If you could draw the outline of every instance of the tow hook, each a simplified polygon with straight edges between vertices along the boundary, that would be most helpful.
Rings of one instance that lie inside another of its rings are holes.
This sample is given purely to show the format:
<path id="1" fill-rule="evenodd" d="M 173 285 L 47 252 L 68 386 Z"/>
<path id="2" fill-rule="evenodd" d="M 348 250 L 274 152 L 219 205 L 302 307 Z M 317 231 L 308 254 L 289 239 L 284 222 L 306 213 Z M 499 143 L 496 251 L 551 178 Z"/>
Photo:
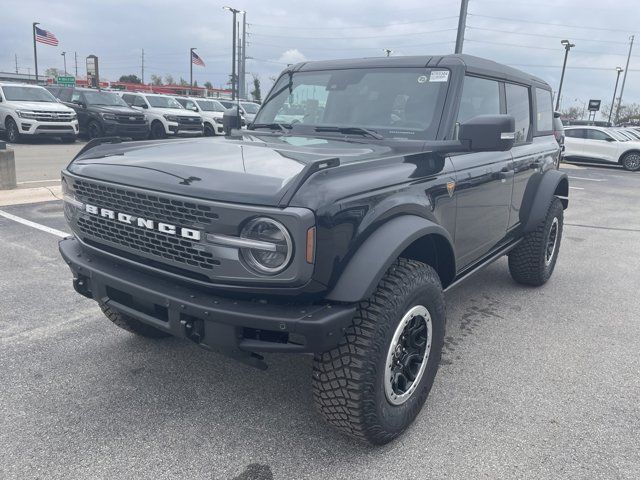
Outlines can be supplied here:
<path id="1" fill-rule="evenodd" d="M 93 297 L 86 277 L 82 276 L 78 276 L 78 277 L 73 279 L 73 286 L 76 291 L 80 294 L 90 299 L 94 298 Z"/>
<path id="2" fill-rule="evenodd" d="M 200 319 L 194 318 L 188 318 L 186 319 L 182 319 L 180 323 L 184 328 L 186 337 L 196 343 L 201 343 L 204 338 L 204 321 Z"/>

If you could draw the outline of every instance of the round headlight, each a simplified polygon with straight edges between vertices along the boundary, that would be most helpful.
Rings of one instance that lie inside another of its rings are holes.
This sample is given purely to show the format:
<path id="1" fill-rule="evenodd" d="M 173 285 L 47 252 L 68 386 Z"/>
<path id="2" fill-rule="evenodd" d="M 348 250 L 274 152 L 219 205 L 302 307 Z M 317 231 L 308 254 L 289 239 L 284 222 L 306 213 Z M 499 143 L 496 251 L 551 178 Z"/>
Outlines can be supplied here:
<path id="1" fill-rule="evenodd" d="M 240 236 L 244 239 L 256 241 L 256 248 L 247 247 L 241 249 L 241 253 L 246 263 L 252 268 L 260 273 L 273 275 L 279 273 L 287 267 L 291 259 L 293 252 L 293 248 L 291 236 L 285 227 L 280 223 L 270 218 L 260 217 L 250 221 L 243 229 Z"/>

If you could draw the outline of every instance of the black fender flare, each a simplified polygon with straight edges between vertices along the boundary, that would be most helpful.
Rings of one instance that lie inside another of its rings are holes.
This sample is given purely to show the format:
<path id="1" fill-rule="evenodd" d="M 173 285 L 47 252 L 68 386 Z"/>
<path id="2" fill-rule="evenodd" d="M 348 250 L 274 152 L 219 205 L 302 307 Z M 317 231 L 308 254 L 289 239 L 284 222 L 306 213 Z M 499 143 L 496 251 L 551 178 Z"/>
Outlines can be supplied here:
<path id="1" fill-rule="evenodd" d="M 403 215 L 394 218 L 383 224 L 368 237 L 351 258 L 336 283 L 327 296 L 327 300 L 339 302 L 357 302 L 370 297 L 387 270 L 403 251 L 415 241 L 427 235 L 438 235 L 444 238 L 449 247 L 452 258 L 451 264 L 453 269 L 450 276 L 455 276 L 455 259 L 453 255 L 453 242 L 449 233 L 441 226 L 427 219 L 414 215 Z"/>
<path id="2" fill-rule="evenodd" d="M 549 170 L 538 175 L 536 180 L 530 181 L 525 190 L 522 206 L 520 213 L 524 233 L 533 231 L 544 219 L 546 215 L 553 198 L 556 194 L 561 200 L 565 209 L 568 207 L 568 177 L 566 173 L 556 170 Z"/>

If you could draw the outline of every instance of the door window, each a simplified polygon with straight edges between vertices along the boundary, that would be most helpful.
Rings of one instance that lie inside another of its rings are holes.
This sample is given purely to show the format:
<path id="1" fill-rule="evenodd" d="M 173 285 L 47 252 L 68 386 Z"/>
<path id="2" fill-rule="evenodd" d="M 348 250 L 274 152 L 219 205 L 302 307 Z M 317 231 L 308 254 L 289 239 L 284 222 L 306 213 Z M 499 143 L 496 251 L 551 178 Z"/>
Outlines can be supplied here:
<path id="1" fill-rule="evenodd" d="M 591 140 L 608 141 L 612 139 L 609 135 L 604 132 L 597 130 L 588 129 L 586 132 L 587 134 L 587 139 Z"/>
<path id="2" fill-rule="evenodd" d="M 537 125 L 536 127 L 538 132 L 553 131 L 553 116 L 551 92 L 541 89 L 535 88 L 536 96 L 536 105 L 537 113 L 536 117 Z"/>
<path id="3" fill-rule="evenodd" d="M 585 129 L 569 129 L 564 131 L 566 137 L 573 138 L 577 138 L 581 139 L 585 138 Z"/>
<path id="4" fill-rule="evenodd" d="M 133 102 L 133 106 L 145 108 L 147 105 L 143 97 L 141 96 L 135 96 Z"/>
<path id="5" fill-rule="evenodd" d="M 478 115 L 491 114 L 500 114 L 500 102 L 499 83 L 492 80 L 469 76 L 466 76 L 464 81 L 457 121 L 462 123 Z"/>
<path id="6" fill-rule="evenodd" d="M 74 103 L 80 102 L 83 101 L 81 92 L 77 91 L 74 91 L 71 97 L 71 102 Z"/>
<path id="7" fill-rule="evenodd" d="M 515 143 L 522 143 L 528 141 L 531 123 L 530 102 L 528 88 L 522 86 L 506 83 L 505 87 L 507 114 L 512 115 L 515 119 Z"/>

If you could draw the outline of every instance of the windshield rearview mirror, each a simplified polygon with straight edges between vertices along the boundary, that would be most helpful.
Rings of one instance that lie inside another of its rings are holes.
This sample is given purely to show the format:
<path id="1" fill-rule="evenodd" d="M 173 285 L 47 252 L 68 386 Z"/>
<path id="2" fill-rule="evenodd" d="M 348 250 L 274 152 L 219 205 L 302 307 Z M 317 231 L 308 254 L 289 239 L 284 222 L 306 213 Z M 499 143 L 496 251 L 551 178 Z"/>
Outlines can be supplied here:
<path id="1" fill-rule="evenodd" d="M 515 120 L 512 115 L 500 114 L 493 115 L 478 115 L 460 124 L 459 128 L 458 139 L 467 146 L 469 151 L 508 151 L 513 147 L 515 140 Z"/>

